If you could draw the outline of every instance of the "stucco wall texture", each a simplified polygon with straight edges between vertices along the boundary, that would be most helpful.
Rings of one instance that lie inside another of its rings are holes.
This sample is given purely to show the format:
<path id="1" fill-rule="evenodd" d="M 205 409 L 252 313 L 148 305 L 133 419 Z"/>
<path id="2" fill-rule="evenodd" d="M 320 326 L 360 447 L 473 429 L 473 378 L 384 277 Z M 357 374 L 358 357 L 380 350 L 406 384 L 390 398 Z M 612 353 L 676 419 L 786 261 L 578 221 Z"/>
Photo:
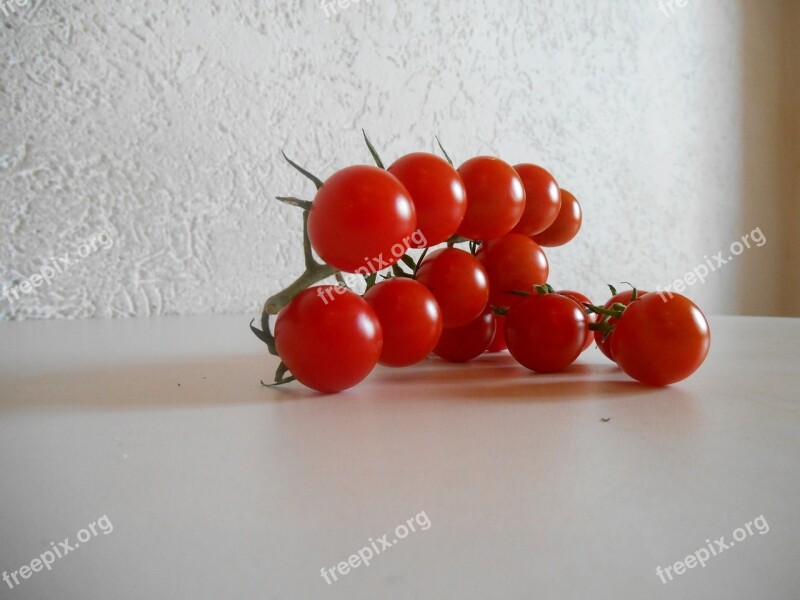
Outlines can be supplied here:
<path id="1" fill-rule="evenodd" d="M 783 253 L 776 243 L 782 219 L 770 206 L 780 189 L 759 193 L 760 208 L 746 212 L 747 182 L 743 44 L 750 19 L 779 23 L 778 2 L 745 3 L 732 0 L 692 0 L 685 6 L 654 0 L 472 0 L 468 2 L 362 0 L 332 14 L 317 1 L 197 0 L 87 0 L 83 2 L 0 0 L 9 12 L 0 26 L 0 286 L 10 290 L 68 252 L 73 264 L 26 294 L 0 298 L 1 319 L 110 317 L 230 312 L 257 313 L 265 298 L 301 271 L 300 212 L 270 199 L 279 194 L 311 198 L 314 188 L 281 160 L 280 149 L 323 177 L 348 164 L 370 162 L 359 131 L 365 128 L 387 162 L 411 150 L 434 150 L 437 133 L 457 163 L 480 153 L 544 165 L 583 202 L 584 228 L 573 244 L 549 251 L 552 284 L 604 297 L 606 282 L 632 281 L 644 289 L 667 285 L 759 226 L 767 239 L 686 292 L 710 313 L 780 312 L 780 307 L 748 305 L 745 265 L 768 285 L 778 285 L 766 271 Z M 777 131 L 768 123 L 760 159 L 768 160 Z"/>

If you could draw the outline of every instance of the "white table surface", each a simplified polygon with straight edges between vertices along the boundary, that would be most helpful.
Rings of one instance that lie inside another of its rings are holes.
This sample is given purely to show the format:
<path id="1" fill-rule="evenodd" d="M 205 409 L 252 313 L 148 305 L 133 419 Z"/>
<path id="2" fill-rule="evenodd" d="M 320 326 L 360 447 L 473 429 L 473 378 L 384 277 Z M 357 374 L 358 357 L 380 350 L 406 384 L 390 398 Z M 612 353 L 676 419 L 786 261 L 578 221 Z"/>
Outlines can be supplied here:
<path id="1" fill-rule="evenodd" d="M 247 316 L 1 323 L 0 333 L 0 571 L 13 571 L 105 514 L 114 526 L 11 590 L 0 580 L 0 599 L 220 599 L 323 598 L 362 599 L 698 598 L 800 598 L 800 319 L 712 318 L 712 352 L 696 376 L 668 389 L 645 388 L 629 380 L 592 348 L 567 372 L 550 376 L 534 375 L 517 366 L 507 354 L 486 356 L 464 367 L 433 359 L 407 370 L 378 369 L 359 387 L 337 396 L 320 396 L 295 384 L 280 390 L 262 388 L 259 378 L 270 379 L 276 363 L 248 329 Z M 683 558 L 762 514 L 770 527 L 664 585 L 655 572 Z M 328 586 L 319 571 L 345 561 L 362 547 L 424 510 L 431 523 Z"/>

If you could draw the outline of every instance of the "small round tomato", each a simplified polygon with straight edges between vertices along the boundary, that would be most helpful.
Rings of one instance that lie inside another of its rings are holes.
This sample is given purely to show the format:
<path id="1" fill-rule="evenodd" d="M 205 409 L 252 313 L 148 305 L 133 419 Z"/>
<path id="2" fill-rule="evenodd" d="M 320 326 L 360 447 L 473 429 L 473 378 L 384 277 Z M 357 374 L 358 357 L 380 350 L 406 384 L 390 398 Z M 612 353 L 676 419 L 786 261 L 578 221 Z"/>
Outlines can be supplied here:
<path id="1" fill-rule="evenodd" d="M 491 308 L 486 308 L 478 318 L 462 326 L 444 329 L 440 339 L 433 352 L 440 357 L 450 362 L 466 362 L 479 356 L 486 351 L 494 336 L 496 328 L 495 317 Z"/>
<path id="2" fill-rule="evenodd" d="M 486 351 L 488 353 L 497 353 L 506 350 L 507 346 L 504 335 L 504 328 L 505 316 L 495 314 L 496 330 L 493 338 L 489 346 Z"/>
<path id="3" fill-rule="evenodd" d="M 710 330 L 706 318 L 697 306 L 687 298 L 679 294 L 669 293 L 665 294 L 650 294 L 633 303 L 626 308 L 619 320 L 612 335 L 612 352 L 616 361 L 626 374 L 640 382 L 655 386 L 665 386 L 685 379 L 695 372 L 705 360 L 710 348 Z"/>
<path id="4" fill-rule="evenodd" d="M 430 354 L 440 338 L 442 327 L 442 318 L 440 308 L 433 295 L 424 285 L 411 279 L 403 278 L 393 278 L 373 286 L 367 291 L 364 298 L 374 310 L 382 326 L 384 341 L 379 361 L 383 365 L 397 367 L 412 365 L 424 359 Z"/>
<path id="5" fill-rule="evenodd" d="M 613 361 L 614 359 L 611 347 L 611 339 L 613 336 L 613 331 L 608 335 L 601 331 L 594 331 L 594 339 L 598 347 L 605 356 Z M 608 309 L 614 304 L 617 303 L 627 306 L 632 302 L 633 294 L 633 290 L 625 290 L 614 295 L 604 304 L 603 308 Z M 601 321 L 610 325 L 614 325 L 618 320 L 613 317 L 603 317 L 602 319 L 598 318 L 597 322 Z M 637 290 L 637 299 L 649 293 L 646 291 Z"/>
<path id="6" fill-rule="evenodd" d="M 353 273 L 357 272 L 366 274 L 390 266 L 398 261 L 410 245 L 412 236 L 416 229 L 416 212 L 408 191 L 395 177 L 383 169 L 364 165 L 347 167 L 333 174 L 318 191 L 311 206 L 308 221 L 308 234 L 313 248 L 324 262 L 342 271 Z"/>
<path id="7" fill-rule="evenodd" d="M 561 371 L 575 361 L 583 349 L 588 329 L 588 322 L 584 313 L 573 300 L 561 295 L 552 293 L 542 294 L 537 293 L 512 306 L 506 315 L 505 324 L 505 337 L 509 352 L 521 364 L 531 370 L 548 373 Z"/>
<path id="8" fill-rule="evenodd" d="M 525 191 L 520 177 L 512 167 L 497 157 L 480 156 L 468 160 L 458 168 L 458 172 L 464 183 L 467 195 L 467 208 L 465 216 L 457 231 L 458 235 L 474 240 L 488 240 L 500 237 L 510 232 L 519 221 L 525 209 Z"/>
<path id="9" fill-rule="evenodd" d="M 485 269 L 477 259 L 467 252 L 456 248 L 445 248 L 429 253 L 416 272 L 416 280 L 426 286 L 433 294 L 440 307 L 445 328 L 462 326 L 476 319 L 487 305 L 489 294 L 488 278 Z"/>
<path id="10" fill-rule="evenodd" d="M 588 297 L 583 294 L 582 293 L 570 290 L 557 291 L 556 293 L 567 297 L 575 301 L 584 313 L 586 313 L 586 309 L 585 304 L 593 304 Z M 594 341 L 594 337 L 593 332 L 587 329 L 587 335 L 582 352 L 589 348 Z M 587 314 L 587 320 L 589 324 L 596 322 L 598 315 L 594 313 Z"/>
<path id="11" fill-rule="evenodd" d="M 408 191 L 415 206 L 417 217 L 417 228 L 420 234 L 413 242 L 411 247 L 420 248 L 434 246 L 447 240 L 454 234 L 464 218 L 467 206 L 466 191 L 458 172 L 444 159 L 429 153 L 418 152 L 405 155 L 393 163 L 387 170 L 399 180 Z"/>
<path id="12" fill-rule="evenodd" d="M 546 229 L 540 233 L 533 236 L 533 239 L 542 246 L 547 247 L 554 247 L 561 246 L 571 241 L 577 234 L 580 229 L 582 222 L 582 211 L 580 205 L 574 195 L 567 191 L 562 189 L 561 192 L 561 206 L 556 220 Z"/>
<path id="13" fill-rule="evenodd" d="M 561 207 L 561 191 L 553 176 L 547 171 L 539 166 L 531 164 L 519 164 L 514 166 L 515 171 L 519 174 L 525 190 L 526 200 L 525 210 L 518 224 L 514 227 L 513 232 L 528 236 L 543 232 L 555 222 Z"/>
<path id="14" fill-rule="evenodd" d="M 524 298 L 506 292 L 513 291 L 532 291 L 534 285 L 546 283 L 549 273 L 549 266 L 547 258 L 540 246 L 528 237 L 515 233 L 510 233 L 502 237 L 484 242 L 480 245 L 476 258 L 483 264 L 488 276 L 490 293 L 489 304 L 499 307 L 509 307 Z"/>
<path id="15" fill-rule="evenodd" d="M 281 359 L 295 378 L 306 386 L 325 393 L 335 393 L 354 386 L 366 377 L 376 365 L 382 350 L 383 340 L 382 328 L 375 312 L 362 297 L 344 288 L 336 286 L 315 286 L 302 291 L 279 313 L 275 325 L 274 337 L 277 351 Z"/>

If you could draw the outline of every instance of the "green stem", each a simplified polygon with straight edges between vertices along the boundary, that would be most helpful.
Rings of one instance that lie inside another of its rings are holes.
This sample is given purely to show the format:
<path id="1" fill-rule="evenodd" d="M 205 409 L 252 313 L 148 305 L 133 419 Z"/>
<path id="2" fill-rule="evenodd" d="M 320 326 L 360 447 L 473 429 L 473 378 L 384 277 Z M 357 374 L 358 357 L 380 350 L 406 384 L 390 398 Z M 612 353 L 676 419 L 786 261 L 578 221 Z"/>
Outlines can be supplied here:
<path id="1" fill-rule="evenodd" d="M 418 259 L 415 266 L 413 273 L 414 277 L 416 277 L 417 273 L 427 254 L 430 248 L 426 247 L 421 254 Z"/>
<path id="2" fill-rule="evenodd" d="M 276 199 L 281 202 L 289 205 L 294 206 L 308 210 L 311 208 L 312 202 L 310 201 L 299 199 L 294 197 L 290 197 L 276 196 Z"/>
<path id="3" fill-rule="evenodd" d="M 377 167 L 381 169 L 386 169 L 378 153 L 369 139 L 364 129 L 362 129 L 363 136 L 370 153 L 375 161 Z"/>
<path id="4" fill-rule="evenodd" d="M 293 299 L 300 292 L 310 286 L 328 277 L 336 275 L 339 271 L 329 265 L 316 263 L 315 265 L 308 269 L 285 289 L 270 297 L 265 303 L 262 313 L 262 327 L 265 320 L 271 315 L 275 315 Z"/>
<path id="5" fill-rule="evenodd" d="M 443 146 L 437 135 L 435 138 L 439 147 L 448 163 L 452 166 L 454 166 L 453 162 Z"/>
<path id="6" fill-rule="evenodd" d="M 470 242 L 473 240 L 455 234 L 445 241 L 448 247 L 452 247 L 458 243 Z"/>
<path id="7" fill-rule="evenodd" d="M 589 312 L 609 317 L 618 318 L 622 315 L 622 311 L 616 310 L 606 309 L 598 306 L 594 306 L 589 304 L 583 303 Z"/>
<path id="8" fill-rule="evenodd" d="M 267 299 L 263 308 L 261 322 L 263 331 L 269 332 L 268 321 L 270 315 L 275 315 L 293 299 L 300 292 L 310 286 L 328 277 L 338 275 L 340 271 L 329 265 L 317 262 L 314 258 L 308 232 L 309 208 L 303 211 L 303 246 L 305 270 L 299 277 L 286 288 Z"/>

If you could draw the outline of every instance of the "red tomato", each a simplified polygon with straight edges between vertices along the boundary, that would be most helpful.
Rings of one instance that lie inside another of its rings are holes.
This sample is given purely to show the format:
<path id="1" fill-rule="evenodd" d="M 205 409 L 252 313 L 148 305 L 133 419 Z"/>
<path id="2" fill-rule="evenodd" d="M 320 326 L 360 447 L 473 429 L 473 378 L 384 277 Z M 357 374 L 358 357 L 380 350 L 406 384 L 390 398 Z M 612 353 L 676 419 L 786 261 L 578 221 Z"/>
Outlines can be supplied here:
<path id="1" fill-rule="evenodd" d="M 604 332 L 600 331 L 594 331 L 594 339 L 598 347 L 604 355 L 613 361 L 614 359 L 611 348 L 611 339 L 613 336 L 613 330 L 610 335 L 606 336 Z M 618 303 L 622 304 L 626 306 L 630 304 L 632 300 L 633 290 L 625 290 L 611 297 L 605 304 L 603 308 L 609 309 L 613 304 Z M 613 326 L 618 320 L 613 317 L 607 317 L 603 319 L 598 318 L 598 321 L 603 320 Z M 649 293 L 646 291 L 637 290 L 637 297 L 640 298 Z"/>
<path id="2" fill-rule="evenodd" d="M 501 315 L 495 315 L 496 326 L 496 330 L 493 338 L 486 352 L 491 353 L 497 353 L 506 350 L 507 346 L 504 335 L 504 327 L 505 317 Z"/>
<path id="3" fill-rule="evenodd" d="M 528 236 L 541 233 L 553 224 L 559 213 L 561 206 L 561 192 L 556 181 L 550 173 L 541 167 L 531 164 L 519 164 L 514 166 L 522 181 L 526 197 L 526 204 L 524 212 L 518 224 L 514 227 L 513 232 Z"/>
<path id="4" fill-rule="evenodd" d="M 337 172 L 326 181 L 314 197 L 308 220 L 308 233 L 312 246 L 322 260 L 339 270 L 365 274 L 383 269 L 397 262 L 411 244 L 411 238 L 416 229 L 416 212 L 408 191 L 394 176 L 384 170 L 370 166 L 351 166 Z"/>
<path id="5" fill-rule="evenodd" d="M 456 327 L 464 325 L 476 319 L 483 311 L 487 304 L 489 295 L 488 279 L 485 269 L 477 259 L 467 252 L 456 248 L 445 248 L 429 253 L 417 270 L 416 279 L 430 289 L 441 308 L 444 327 Z"/>
<path id="6" fill-rule="evenodd" d="M 444 329 L 439 342 L 434 349 L 433 353 L 450 362 L 466 362 L 480 356 L 488 347 L 494 337 L 496 326 L 495 317 L 491 308 L 486 308 L 478 318 L 462 326 Z"/>
<path id="7" fill-rule="evenodd" d="M 584 313 L 573 300 L 561 295 L 560 294 L 535 294 L 512 306 L 506 315 L 505 326 L 505 337 L 509 352 L 520 364 L 534 371 L 550 373 L 562 370 L 575 361 L 583 349 L 588 329 L 588 322 Z"/>
<path id="8" fill-rule="evenodd" d="M 587 296 L 579 292 L 567 290 L 555 292 L 574 300 L 585 313 L 586 311 L 585 304 L 593 304 Z M 594 341 L 594 337 L 593 332 L 587 329 L 587 335 L 582 352 L 589 348 Z M 589 324 L 596 322 L 598 315 L 594 313 L 587 315 L 587 320 Z"/>
<path id="9" fill-rule="evenodd" d="M 434 246 L 447 240 L 454 234 L 464 218 L 467 206 L 466 190 L 459 174 L 447 161 L 433 154 L 418 152 L 403 156 L 386 169 L 406 187 L 414 203 L 417 215 L 417 228 L 424 240 L 415 239 L 411 247 L 420 248 Z"/>
<path id="10" fill-rule="evenodd" d="M 488 276 L 490 293 L 489 304 L 499 307 L 508 307 L 523 299 L 523 297 L 507 293 L 512 290 L 533 292 L 533 285 L 546 283 L 549 273 L 548 261 L 541 247 L 529 238 L 520 234 L 510 233 L 502 237 L 482 243 L 475 257 L 483 264 Z"/>
<path id="11" fill-rule="evenodd" d="M 380 356 L 383 343 L 383 336 L 380 323 L 374 311 L 362 297 L 344 288 L 336 286 L 315 286 L 302 291 L 280 312 L 276 320 L 274 337 L 278 354 L 293 376 L 306 386 L 325 393 L 335 393 L 354 386 L 366 377 L 375 366 Z"/>
<path id="12" fill-rule="evenodd" d="M 511 166 L 496 157 L 481 156 L 470 159 L 459 167 L 458 172 L 463 180 L 467 195 L 467 208 L 465 216 L 457 231 L 460 236 L 474 240 L 487 240 L 500 237 L 510 232 L 519 221 L 525 209 L 525 191 L 521 179 Z"/>
<path id="13" fill-rule="evenodd" d="M 433 295 L 425 286 L 418 282 L 407 278 L 393 278 L 378 284 L 368 290 L 364 297 L 377 315 L 382 327 L 384 339 L 383 347 L 379 361 L 383 365 L 398 367 L 412 365 L 424 359 L 430 354 L 440 338 L 442 327 L 442 318 L 440 308 Z"/>
<path id="14" fill-rule="evenodd" d="M 631 377 L 643 383 L 655 386 L 665 386 L 685 379 L 697 370 L 704 361 L 710 349 L 710 330 L 706 318 L 697 306 L 683 295 L 671 294 L 649 294 L 626 308 L 618 322 L 612 336 L 612 353 L 619 366 Z"/>
<path id="15" fill-rule="evenodd" d="M 562 189 L 561 194 L 562 203 L 556 220 L 549 227 L 542 232 L 533 236 L 533 239 L 542 246 L 549 247 L 555 247 L 563 245 L 571 241 L 577 234 L 580 229 L 582 222 L 582 213 L 580 205 L 575 197 L 569 192 Z"/>

